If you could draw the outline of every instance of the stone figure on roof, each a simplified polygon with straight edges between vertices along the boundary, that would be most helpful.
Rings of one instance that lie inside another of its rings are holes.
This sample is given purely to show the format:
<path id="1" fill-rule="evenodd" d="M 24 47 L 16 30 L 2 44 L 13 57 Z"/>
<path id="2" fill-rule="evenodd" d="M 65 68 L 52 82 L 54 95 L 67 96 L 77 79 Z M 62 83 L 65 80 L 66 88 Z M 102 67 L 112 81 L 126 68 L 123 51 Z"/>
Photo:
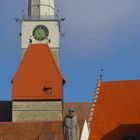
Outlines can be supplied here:
<path id="1" fill-rule="evenodd" d="M 79 140 L 79 127 L 76 114 L 75 113 L 75 109 L 73 108 L 69 108 L 68 111 L 68 113 L 64 119 L 64 140 Z"/>

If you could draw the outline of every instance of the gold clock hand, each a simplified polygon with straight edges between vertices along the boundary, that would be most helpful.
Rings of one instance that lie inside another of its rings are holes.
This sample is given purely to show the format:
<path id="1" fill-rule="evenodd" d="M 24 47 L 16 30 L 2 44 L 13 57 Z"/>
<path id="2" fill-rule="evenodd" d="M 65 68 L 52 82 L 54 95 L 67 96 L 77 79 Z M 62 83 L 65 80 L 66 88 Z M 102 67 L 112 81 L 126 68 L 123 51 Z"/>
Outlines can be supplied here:
<path id="1" fill-rule="evenodd" d="M 39 36 L 42 37 L 41 33 L 38 31 Z"/>

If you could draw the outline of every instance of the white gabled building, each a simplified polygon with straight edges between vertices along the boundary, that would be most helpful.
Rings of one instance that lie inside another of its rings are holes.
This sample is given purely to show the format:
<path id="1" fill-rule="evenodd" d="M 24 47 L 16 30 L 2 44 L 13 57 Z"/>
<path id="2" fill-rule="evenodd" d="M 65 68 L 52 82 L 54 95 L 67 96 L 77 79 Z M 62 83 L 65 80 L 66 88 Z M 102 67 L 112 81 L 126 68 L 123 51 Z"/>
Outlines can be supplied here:
<path id="1" fill-rule="evenodd" d="M 81 139 L 79 140 L 88 140 L 89 136 L 89 131 L 87 123 L 87 121 L 85 120 L 82 132 L 81 137 Z"/>

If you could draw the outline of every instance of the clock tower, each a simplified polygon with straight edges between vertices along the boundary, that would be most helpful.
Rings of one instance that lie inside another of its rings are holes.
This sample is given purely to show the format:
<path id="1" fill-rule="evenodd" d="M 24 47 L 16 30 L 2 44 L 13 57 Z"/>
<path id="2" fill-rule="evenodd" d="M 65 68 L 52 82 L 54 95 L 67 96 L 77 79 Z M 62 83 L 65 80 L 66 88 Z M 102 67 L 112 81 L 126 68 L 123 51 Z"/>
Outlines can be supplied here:
<path id="1" fill-rule="evenodd" d="M 58 120 L 62 120 L 63 96 L 63 86 L 65 81 L 58 66 L 59 62 L 59 53 L 60 49 L 59 45 L 60 27 L 60 22 L 59 18 L 55 15 L 54 0 L 28 0 L 28 16 L 23 16 L 22 22 L 21 43 L 21 56 L 22 60 L 12 80 L 12 122 L 23 121 L 43 121 L 50 120 L 48 121 Z"/>
<path id="2" fill-rule="evenodd" d="M 54 0 L 28 0 L 28 16 L 23 16 L 22 23 L 22 28 L 21 47 L 21 57 L 23 58 L 24 55 L 30 43 L 35 44 L 47 44 L 51 50 L 52 53 L 56 61 L 59 63 L 59 50 L 60 52 L 59 45 L 60 26 L 60 21 L 58 17 L 56 16 L 55 15 Z"/>

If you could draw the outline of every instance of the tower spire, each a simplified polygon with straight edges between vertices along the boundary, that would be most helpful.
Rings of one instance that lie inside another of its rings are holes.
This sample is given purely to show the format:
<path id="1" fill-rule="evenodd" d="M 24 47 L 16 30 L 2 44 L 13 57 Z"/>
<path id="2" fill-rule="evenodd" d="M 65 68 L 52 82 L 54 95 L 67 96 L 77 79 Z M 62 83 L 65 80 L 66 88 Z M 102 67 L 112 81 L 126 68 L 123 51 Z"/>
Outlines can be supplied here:
<path id="1" fill-rule="evenodd" d="M 32 17 L 33 18 L 38 18 L 40 19 L 52 16 L 54 16 L 55 12 L 54 4 L 54 0 L 28 0 L 28 15 Z"/>
<path id="2" fill-rule="evenodd" d="M 61 33 L 60 28 L 61 21 L 65 20 L 63 19 L 65 18 L 59 19 L 55 14 L 54 0 L 28 0 L 28 16 L 24 16 L 22 20 L 22 29 L 21 34 L 22 32 L 21 43 L 21 57 L 22 59 L 24 55 L 26 51 L 26 50 L 30 44 L 47 44 L 51 51 L 55 59 L 58 63 L 59 65 L 60 53 L 60 37 Z"/>

